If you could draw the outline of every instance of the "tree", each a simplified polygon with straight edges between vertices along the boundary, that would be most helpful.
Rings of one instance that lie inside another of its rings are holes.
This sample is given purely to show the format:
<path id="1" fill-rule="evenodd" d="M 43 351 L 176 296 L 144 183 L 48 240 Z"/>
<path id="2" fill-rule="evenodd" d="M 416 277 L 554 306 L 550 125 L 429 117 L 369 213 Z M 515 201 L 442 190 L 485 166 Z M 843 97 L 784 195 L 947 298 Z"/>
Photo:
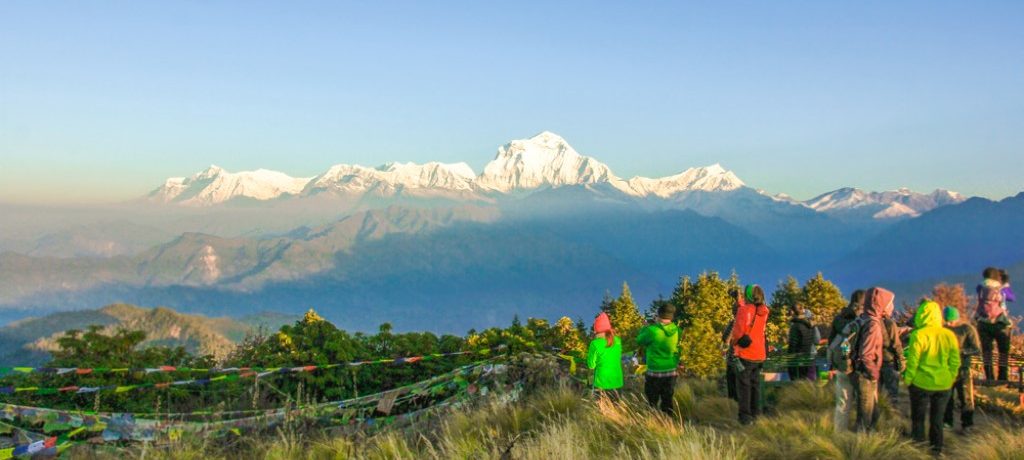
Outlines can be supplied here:
<path id="1" fill-rule="evenodd" d="M 723 343 L 722 334 L 732 321 L 734 299 L 728 294 L 732 289 L 739 289 L 739 278 L 734 274 L 727 280 L 723 279 L 715 272 L 707 272 L 698 276 L 696 282 L 692 282 L 688 277 L 682 277 L 670 300 L 680 308 L 679 320 L 683 328 L 680 342 L 682 363 L 687 373 L 701 377 L 713 377 L 724 371 Z"/>
<path id="2" fill-rule="evenodd" d="M 563 316 L 555 323 L 554 330 L 555 346 L 566 352 L 574 352 L 582 355 L 586 350 L 584 341 L 573 321 L 568 317 Z"/>
<path id="3" fill-rule="evenodd" d="M 640 313 L 633 299 L 627 283 L 623 281 L 622 290 L 619 296 L 611 301 L 607 306 L 602 305 L 602 310 L 608 315 L 612 325 L 616 332 L 621 338 L 624 346 L 628 346 L 636 336 L 639 330 L 644 324 L 644 318 Z"/>
<path id="4" fill-rule="evenodd" d="M 968 311 L 968 306 L 970 302 L 966 294 L 963 284 L 953 284 L 939 283 L 932 288 L 932 299 L 936 301 L 941 307 L 952 306 L 958 309 L 962 318 L 969 318 L 971 312 Z"/>
<path id="5" fill-rule="evenodd" d="M 847 304 L 840 289 L 832 283 L 824 278 L 821 272 L 817 272 L 816 276 L 806 281 L 801 292 L 800 300 L 813 315 L 813 324 L 818 325 L 829 325 L 836 314 Z"/>
<path id="6" fill-rule="evenodd" d="M 789 326 L 787 323 L 789 316 L 788 312 L 789 308 L 801 300 L 803 293 L 801 288 L 796 278 L 792 276 L 788 276 L 785 281 L 780 281 L 771 295 L 771 299 L 769 304 L 770 312 L 766 329 L 766 333 L 769 343 L 776 344 L 781 344 L 787 335 Z M 831 317 L 827 319 L 831 322 Z"/>

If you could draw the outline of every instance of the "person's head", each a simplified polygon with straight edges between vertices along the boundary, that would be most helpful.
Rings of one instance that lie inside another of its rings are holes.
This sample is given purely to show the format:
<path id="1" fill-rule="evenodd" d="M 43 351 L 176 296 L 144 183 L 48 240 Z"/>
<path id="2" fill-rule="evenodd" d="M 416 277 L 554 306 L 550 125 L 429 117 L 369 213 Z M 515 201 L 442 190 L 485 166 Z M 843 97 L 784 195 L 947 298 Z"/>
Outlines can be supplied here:
<path id="1" fill-rule="evenodd" d="M 986 267 L 983 272 L 983 278 L 989 280 L 997 281 L 998 282 L 1002 282 L 1002 275 L 999 268 L 994 267 Z"/>
<path id="2" fill-rule="evenodd" d="M 806 307 L 800 302 L 795 302 L 790 308 L 790 313 L 793 318 L 801 318 L 805 316 Z"/>
<path id="3" fill-rule="evenodd" d="M 950 325 L 951 326 L 956 324 L 959 322 L 960 316 L 959 310 L 955 307 L 951 306 L 947 306 L 943 308 L 943 319 L 946 325 Z"/>
<path id="4" fill-rule="evenodd" d="M 1005 269 L 1000 269 L 1000 278 L 1001 282 L 1005 285 L 1007 285 L 1010 283 L 1010 279 L 1008 274 Z"/>
<path id="5" fill-rule="evenodd" d="M 744 290 L 744 295 L 745 299 L 748 303 L 752 303 L 756 305 L 765 305 L 765 297 L 763 289 L 759 285 L 753 284 L 755 285 L 747 285 Z"/>
<path id="6" fill-rule="evenodd" d="M 866 290 L 859 289 L 854 291 L 851 295 L 849 306 L 847 307 L 858 314 L 863 307 L 865 300 L 866 294 Z"/>
<path id="7" fill-rule="evenodd" d="M 663 323 L 667 323 L 675 320 L 676 308 L 673 304 L 669 303 L 662 303 L 658 308 L 657 315 L 658 313 L 658 320 Z"/>
<path id="8" fill-rule="evenodd" d="M 888 311 L 890 314 L 894 307 L 894 303 L 895 295 L 890 291 L 884 288 L 875 286 L 867 290 L 865 294 L 865 301 L 863 313 L 871 317 L 884 318 Z"/>

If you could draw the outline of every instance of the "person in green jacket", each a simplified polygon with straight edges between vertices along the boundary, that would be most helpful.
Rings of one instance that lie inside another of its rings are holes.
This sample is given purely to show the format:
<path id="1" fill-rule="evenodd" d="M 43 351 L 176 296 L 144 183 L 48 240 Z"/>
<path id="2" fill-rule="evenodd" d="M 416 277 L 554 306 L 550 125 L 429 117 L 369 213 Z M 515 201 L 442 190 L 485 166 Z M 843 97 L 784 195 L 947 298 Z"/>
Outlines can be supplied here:
<path id="1" fill-rule="evenodd" d="M 674 390 L 680 353 L 679 349 L 680 329 L 673 323 L 676 310 L 673 305 L 665 303 L 659 306 L 657 320 L 653 323 L 642 328 L 636 340 L 638 345 L 645 349 L 647 370 L 645 375 L 644 392 L 646 398 L 650 404 L 671 416 L 674 412 Z"/>
<path id="2" fill-rule="evenodd" d="M 905 352 L 906 358 L 906 369 L 903 373 L 903 380 L 909 388 L 911 407 L 912 438 L 920 442 L 925 442 L 925 427 L 926 419 L 929 426 L 928 441 L 934 453 L 941 453 L 943 446 L 943 420 L 946 406 L 950 398 L 950 391 L 959 372 L 961 361 L 958 341 L 955 334 L 943 326 L 943 318 L 938 303 L 925 298 L 919 306 L 914 317 L 914 329 L 910 334 Z"/>
<path id="3" fill-rule="evenodd" d="M 968 433 L 973 425 L 974 399 L 974 392 L 973 377 L 971 371 L 971 358 L 981 354 L 981 347 L 978 334 L 974 326 L 967 322 L 962 320 L 958 308 L 948 306 L 943 309 L 945 326 L 955 334 L 959 344 L 961 365 L 955 382 L 952 388 L 950 401 L 947 405 L 944 420 L 946 426 L 953 428 L 955 406 L 959 403 L 960 409 L 961 428 L 964 433 Z"/>
<path id="4" fill-rule="evenodd" d="M 596 318 L 593 325 L 595 337 L 589 344 L 587 356 L 587 367 L 595 371 L 593 384 L 596 391 L 600 393 L 606 393 L 610 396 L 615 396 L 623 385 L 622 356 L 622 346 L 620 338 L 616 336 L 607 314 L 601 313 Z"/>

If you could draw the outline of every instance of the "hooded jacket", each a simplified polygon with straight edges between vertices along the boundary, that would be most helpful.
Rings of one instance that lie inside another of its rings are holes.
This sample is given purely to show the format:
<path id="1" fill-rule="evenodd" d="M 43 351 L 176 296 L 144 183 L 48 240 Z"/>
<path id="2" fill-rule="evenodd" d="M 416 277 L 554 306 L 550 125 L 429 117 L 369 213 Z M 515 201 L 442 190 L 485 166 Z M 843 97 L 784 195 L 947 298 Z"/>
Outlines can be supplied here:
<path id="1" fill-rule="evenodd" d="M 599 389 L 608 390 L 620 389 L 623 385 L 622 354 L 622 345 L 619 337 L 614 337 L 612 346 L 608 346 L 606 338 L 598 337 L 591 341 L 588 348 L 587 359 L 587 367 L 594 370 L 594 387 Z"/>
<path id="2" fill-rule="evenodd" d="M 791 319 L 788 336 L 787 347 L 787 353 L 798 353 L 805 354 L 814 352 L 816 346 L 814 326 L 805 317 L 796 317 Z"/>
<path id="3" fill-rule="evenodd" d="M 857 345 L 852 356 L 853 371 L 862 375 L 873 381 L 879 380 L 883 361 L 883 352 L 885 327 L 883 320 L 895 297 L 892 292 L 880 287 L 873 287 L 866 292 L 865 297 L 864 311 L 861 315 L 862 323 L 857 339 Z"/>
<path id="4" fill-rule="evenodd" d="M 644 327 L 639 333 L 636 341 L 639 346 L 644 347 L 647 367 L 650 372 L 670 372 L 675 371 L 679 363 L 679 348 L 680 330 L 675 323 L 663 324 L 659 322 Z"/>
<path id="5" fill-rule="evenodd" d="M 735 356 L 748 361 L 757 362 L 765 361 L 767 353 L 765 331 L 769 310 L 767 306 L 753 304 L 741 299 L 738 306 L 731 339 L 732 348 Z M 736 343 L 743 335 L 748 335 L 752 341 L 749 347 L 743 348 Z"/>
<path id="6" fill-rule="evenodd" d="M 960 351 L 961 362 L 960 369 L 960 377 L 969 376 L 969 371 L 972 357 L 982 353 L 978 334 L 974 326 L 966 322 L 959 322 L 959 324 L 946 327 L 952 331 L 957 338 Z"/>
<path id="7" fill-rule="evenodd" d="M 958 341 L 955 334 L 943 326 L 941 311 L 939 306 L 935 301 L 925 300 L 918 308 L 914 318 L 915 329 L 910 333 L 906 350 L 906 369 L 903 374 L 903 379 L 908 386 L 913 385 L 924 390 L 937 391 L 947 390 L 951 388 L 958 374 L 961 362 Z"/>

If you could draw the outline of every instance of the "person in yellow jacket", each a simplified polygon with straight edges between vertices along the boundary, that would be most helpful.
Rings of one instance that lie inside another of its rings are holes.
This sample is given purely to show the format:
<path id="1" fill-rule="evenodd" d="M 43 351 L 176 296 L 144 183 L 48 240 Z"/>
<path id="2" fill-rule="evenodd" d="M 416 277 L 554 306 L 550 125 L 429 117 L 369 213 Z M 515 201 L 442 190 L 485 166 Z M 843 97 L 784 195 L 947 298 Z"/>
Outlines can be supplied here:
<path id="1" fill-rule="evenodd" d="M 934 453 L 941 453 L 943 445 L 943 420 L 945 409 L 950 397 L 950 390 L 958 376 L 960 364 L 960 352 L 957 337 L 953 332 L 943 326 L 943 317 L 938 303 L 925 298 L 919 306 L 914 317 L 914 329 L 910 334 L 905 350 L 906 362 L 906 369 L 903 373 L 903 379 L 910 391 L 912 436 L 918 442 L 925 442 L 925 427 L 926 419 L 929 426 L 927 439 Z"/>

